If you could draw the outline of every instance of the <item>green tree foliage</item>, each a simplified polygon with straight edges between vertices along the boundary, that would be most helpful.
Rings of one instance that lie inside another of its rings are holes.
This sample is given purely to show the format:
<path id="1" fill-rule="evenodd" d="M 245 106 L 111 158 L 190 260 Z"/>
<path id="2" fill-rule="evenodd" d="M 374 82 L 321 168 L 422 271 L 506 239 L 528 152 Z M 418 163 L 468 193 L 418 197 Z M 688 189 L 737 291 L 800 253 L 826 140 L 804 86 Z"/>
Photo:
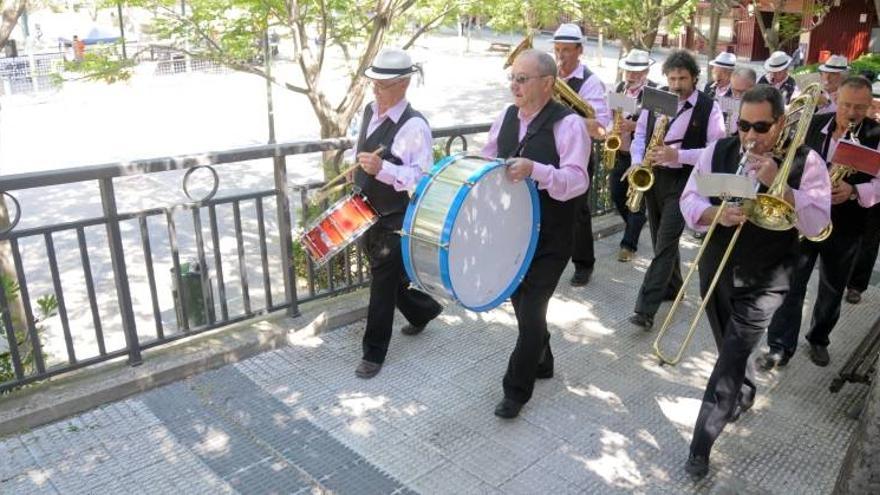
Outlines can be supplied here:
<path id="1" fill-rule="evenodd" d="M 677 33 L 680 27 L 688 22 L 696 5 L 696 0 L 570 0 L 562 4 L 565 11 L 584 20 L 591 25 L 602 28 L 606 37 L 620 40 L 624 52 L 636 48 L 650 51 L 654 44 L 662 22 L 666 25 L 666 32 Z"/>

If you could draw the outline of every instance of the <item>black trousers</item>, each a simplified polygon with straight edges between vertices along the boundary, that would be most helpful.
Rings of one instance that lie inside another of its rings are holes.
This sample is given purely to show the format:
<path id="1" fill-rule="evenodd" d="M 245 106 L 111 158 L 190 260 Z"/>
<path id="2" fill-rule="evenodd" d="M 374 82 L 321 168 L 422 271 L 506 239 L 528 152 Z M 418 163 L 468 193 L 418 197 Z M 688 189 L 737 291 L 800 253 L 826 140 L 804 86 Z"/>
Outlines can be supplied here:
<path id="1" fill-rule="evenodd" d="M 807 341 L 814 345 L 826 346 L 830 344 L 829 335 L 839 319 L 842 298 L 859 249 L 859 238 L 857 234 L 839 233 L 833 230 L 831 235 L 826 241 L 819 243 L 803 240 L 800 244 L 800 252 L 791 283 L 791 289 L 770 323 L 767 340 L 771 351 L 782 352 L 789 356 L 794 354 L 797 346 L 802 318 L 802 311 L 808 283 L 817 259 L 819 263 L 819 287 L 813 308 L 810 329 L 806 337 Z"/>
<path id="2" fill-rule="evenodd" d="M 676 171 L 657 168 L 655 172 L 655 181 L 653 187 L 644 195 L 648 220 L 654 252 L 654 257 L 645 274 L 635 306 L 636 312 L 652 315 L 656 313 L 666 295 L 676 295 L 682 284 L 680 262 L 679 239 L 685 227 L 685 222 L 679 207 L 679 198 L 689 176 L 683 171 Z"/>
<path id="3" fill-rule="evenodd" d="M 609 184 L 612 200 L 618 213 L 625 223 L 624 233 L 620 243 L 620 248 L 626 248 L 634 252 L 638 249 L 639 238 L 644 225 L 647 221 L 644 203 L 639 212 L 633 213 L 626 206 L 628 184 L 626 180 L 620 181 L 631 164 L 631 155 L 627 152 L 618 152 L 614 168 L 609 177 Z"/>
<path id="4" fill-rule="evenodd" d="M 442 306 L 425 293 L 409 288 L 409 280 L 404 270 L 400 244 L 400 238 L 395 229 L 379 222 L 369 229 L 363 241 L 371 269 L 370 295 L 366 328 L 363 340 L 363 359 L 375 363 L 384 363 L 392 333 L 395 306 L 411 324 L 419 326 L 426 324 L 442 312 Z"/>
<path id="5" fill-rule="evenodd" d="M 555 253 L 541 253 L 540 246 L 523 281 L 511 297 L 518 325 L 518 339 L 509 360 L 507 371 L 503 379 L 503 388 L 505 397 L 524 404 L 531 398 L 538 371 L 548 372 L 553 370 L 553 357 L 549 341 L 550 335 L 547 329 L 546 315 L 549 302 L 568 261 L 568 256 Z"/>
<path id="6" fill-rule="evenodd" d="M 786 291 L 784 284 L 777 288 L 740 286 L 730 276 L 730 269 L 722 276 L 707 306 L 707 314 L 718 349 L 718 357 L 708 382 L 695 426 L 690 450 L 693 455 L 709 456 L 712 446 L 728 422 L 737 403 L 751 404 L 755 396 L 755 388 L 749 355 L 761 340 L 763 332 L 777 308 L 782 304 Z M 700 272 L 702 294 L 715 270 L 704 274 L 702 268 Z"/>
<path id="7" fill-rule="evenodd" d="M 573 250 L 571 258 L 576 270 L 592 270 L 595 263 L 594 246 L 589 196 L 591 191 L 589 190 L 582 195 L 576 198 L 575 215 L 573 230 Z M 588 163 L 588 176 L 590 180 L 590 187 L 592 190 L 595 165 L 597 161 L 597 146 L 593 146 Z"/>
<path id="8" fill-rule="evenodd" d="M 869 209 L 867 219 L 858 254 L 847 287 L 855 290 L 859 292 L 863 292 L 868 288 L 880 245 L 880 205 L 875 205 Z"/>

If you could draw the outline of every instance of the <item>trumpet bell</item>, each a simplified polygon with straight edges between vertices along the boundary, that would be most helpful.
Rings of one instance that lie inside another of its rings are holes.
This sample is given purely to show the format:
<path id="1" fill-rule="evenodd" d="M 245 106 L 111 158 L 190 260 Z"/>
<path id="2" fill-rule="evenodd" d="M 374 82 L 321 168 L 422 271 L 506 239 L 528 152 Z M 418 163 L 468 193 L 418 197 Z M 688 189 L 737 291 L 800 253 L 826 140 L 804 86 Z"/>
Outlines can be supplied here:
<path id="1" fill-rule="evenodd" d="M 833 224 L 829 222 L 818 235 L 814 236 L 803 236 L 808 240 L 814 242 L 822 242 L 828 239 L 833 231 Z"/>
<path id="2" fill-rule="evenodd" d="M 753 200 L 746 200 L 743 205 L 743 208 L 749 221 L 758 226 L 765 229 L 775 231 L 785 231 L 794 227 L 796 222 L 796 214 L 793 206 L 780 196 L 761 193 Z"/>

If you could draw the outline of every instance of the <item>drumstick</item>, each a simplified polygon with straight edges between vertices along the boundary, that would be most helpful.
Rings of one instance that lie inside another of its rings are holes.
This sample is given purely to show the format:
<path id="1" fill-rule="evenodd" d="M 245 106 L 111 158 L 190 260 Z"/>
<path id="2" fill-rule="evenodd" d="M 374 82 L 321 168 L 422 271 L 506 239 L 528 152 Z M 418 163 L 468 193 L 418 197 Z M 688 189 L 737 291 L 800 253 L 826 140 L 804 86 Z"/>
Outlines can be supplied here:
<path id="1" fill-rule="evenodd" d="M 320 193 L 331 187 L 338 182 L 346 177 L 350 173 L 360 166 L 357 162 L 342 171 L 335 177 L 326 183 L 325 185 L 318 189 L 318 193 Z M 383 152 L 385 148 L 382 144 L 376 150 L 370 153 L 377 156 Z"/>
<path id="2" fill-rule="evenodd" d="M 310 205 L 316 205 L 324 200 L 328 197 L 344 189 L 348 184 L 344 183 L 335 186 L 329 189 L 321 190 L 314 195 L 309 201 Z"/>

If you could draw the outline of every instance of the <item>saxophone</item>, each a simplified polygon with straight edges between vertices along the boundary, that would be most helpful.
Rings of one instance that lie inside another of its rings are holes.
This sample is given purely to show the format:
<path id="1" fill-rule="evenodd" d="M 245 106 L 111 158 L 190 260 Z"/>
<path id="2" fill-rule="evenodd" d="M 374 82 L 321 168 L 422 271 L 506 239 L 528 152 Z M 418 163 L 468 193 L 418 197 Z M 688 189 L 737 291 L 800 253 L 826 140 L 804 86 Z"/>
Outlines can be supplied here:
<path id="1" fill-rule="evenodd" d="M 838 186 L 847 177 L 857 172 L 851 167 L 835 163 L 833 163 L 829 172 L 831 187 L 833 189 Z M 805 238 L 813 242 L 821 242 L 827 239 L 831 234 L 833 230 L 833 224 L 829 223 L 817 236 L 805 236 Z M 847 130 L 843 138 L 847 137 L 856 144 L 860 144 L 857 136 L 858 132 L 854 121 L 850 121 L 847 126 Z"/>
<path id="2" fill-rule="evenodd" d="M 613 110 L 613 124 L 611 132 L 604 142 L 604 146 L 603 163 L 606 170 L 613 170 L 615 166 L 617 152 L 620 148 L 622 143 L 621 136 L 621 128 L 623 116 L 621 109 L 618 108 Z"/>
<path id="3" fill-rule="evenodd" d="M 649 157 L 654 149 L 662 146 L 666 133 L 669 120 L 668 116 L 662 115 L 655 127 L 648 145 L 645 151 L 643 163 L 631 171 L 627 178 L 628 186 L 626 206 L 632 212 L 637 212 L 641 209 L 641 205 L 644 193 L 652 188 L 654 181 L 654 175 L 652 169 L 652 163 Z"/>

